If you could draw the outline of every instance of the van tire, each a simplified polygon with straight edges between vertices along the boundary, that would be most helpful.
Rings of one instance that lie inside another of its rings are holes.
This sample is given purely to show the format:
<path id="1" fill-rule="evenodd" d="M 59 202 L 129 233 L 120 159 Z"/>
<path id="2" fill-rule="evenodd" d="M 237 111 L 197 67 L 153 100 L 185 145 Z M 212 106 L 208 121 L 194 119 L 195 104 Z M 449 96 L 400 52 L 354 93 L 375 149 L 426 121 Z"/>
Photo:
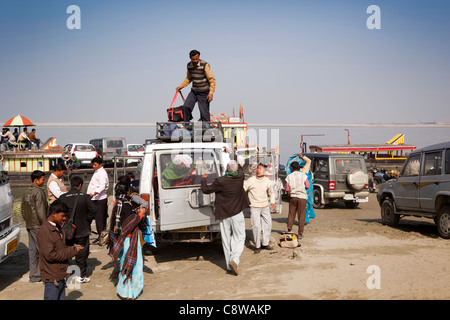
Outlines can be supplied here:
<path id="1" fill-rule="evenodd" d="M 398 225 L 400 219 L 400 215 L 396 214 L 395 213 L 395 209 L 394 202 L 391 198 L 387 198 L 382 202 L 381 207 L 381 216 L 382 224 L 385 225 L 391 226 L 393 227 Z"/>
<path id="2" fill-rule="evenodd" d="M 440 236 L 445 239 L 450 239 L 450 206 L 446 205 L 441 208 L 438 213 L 436 221 L 437 229 Z"/>
<path id="3" fill-rule="evenodd" d="M 313 191 L 313 208 L 318 209 L 322 209 L 326 206 L 323 204 L 322 205 L 321 198 L 322 198 L 320 189 L 318 188 L 314 188 Z"/>

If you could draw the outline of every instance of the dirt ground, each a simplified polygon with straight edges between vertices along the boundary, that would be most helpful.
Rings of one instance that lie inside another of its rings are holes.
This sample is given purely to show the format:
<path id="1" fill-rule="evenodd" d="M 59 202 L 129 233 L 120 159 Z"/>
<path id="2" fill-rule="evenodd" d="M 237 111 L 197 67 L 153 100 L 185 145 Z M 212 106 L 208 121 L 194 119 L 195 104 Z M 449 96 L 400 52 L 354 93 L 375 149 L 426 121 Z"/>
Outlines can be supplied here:
<path id="1" fill-rule="evenodd" d="M 284 201 L 282 214 L 273 215 L 272 245 L 276 249 L 254 254 L 250 222 L 247 216 L 247 238 L 239 269 L 239 277 L 226 273 L 221 244 L 166 244 L 159 246 L 157 255 L 145 256 L 144 278 L 145 286 L 139 300 L 224 300 L 268 300 L 295 299 L 382 300 L 450 299 L 450 266 L 449 262 L 450 240 L 439 238 L 433 220 L 414 218 L 403 218 L 397 228 L 382 226 L 375 194 L 371 194 L 369 203 L 362 203 L 358 209 L 348 209 L 337 203 L 328 208 L 315 211 L 317 216 L 305 228 L 305 233 L 299 248 L 291 249 L 278 247 L 280 235 L 286 228 L 288 203 Z M 43 284 L 29 284 L 28 279 L 28 242 L 26 230 L 22 226 L 20 245 L 11 258 L 0 265 L 0 300 L 43 300 Z M 104 247 L 92 246 L 88 263 L 91 282 L 81 285 L 79 289 L 66 289 L 67 298 L 74 300 L 118 300 L 114 283 L 110 278 L 114 267 Z"/>

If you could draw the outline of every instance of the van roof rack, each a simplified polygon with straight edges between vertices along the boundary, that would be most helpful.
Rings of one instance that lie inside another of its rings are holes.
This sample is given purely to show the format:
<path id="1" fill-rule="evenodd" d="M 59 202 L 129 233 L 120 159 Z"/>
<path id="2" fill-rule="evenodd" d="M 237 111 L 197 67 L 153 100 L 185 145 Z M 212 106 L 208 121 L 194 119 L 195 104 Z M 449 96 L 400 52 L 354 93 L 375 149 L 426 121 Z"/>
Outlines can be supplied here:
<path id="1" fill-rule="evenodd" d="M 223 130 L 220 122 L 156 122 L 156 139 L 147 139 L 145 143 L 149 140 L 155 140 L 159 143 L 169 143 L 192 142 L 219 142 L 223 141 Z M 154 143 L 153 141 L 148 142 Z"/>

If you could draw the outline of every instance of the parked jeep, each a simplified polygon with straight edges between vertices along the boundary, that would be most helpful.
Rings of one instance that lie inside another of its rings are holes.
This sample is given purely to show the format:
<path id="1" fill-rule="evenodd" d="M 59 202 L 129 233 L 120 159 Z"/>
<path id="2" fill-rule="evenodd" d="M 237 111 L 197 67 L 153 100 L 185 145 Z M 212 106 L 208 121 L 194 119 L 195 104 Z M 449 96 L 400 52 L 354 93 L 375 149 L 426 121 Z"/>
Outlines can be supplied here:
<path id="1" fill-rule="evenodd" d="M 398 178 L 390 180 L 380 185 L 378 191 L 377 198 L 381 208 L 381 217 L 383 225 L 396 226 L 402 216 L 411 216 L 433 218 L 436 224 L 438 232 L 441 237 L 448 239 L 450 238 L 450 142 L 447 142 L 433 145 L 416 150 L 409 155 Z"/>
<path id="2" fill-rule="evenodd" d="M 364 157 L 360 155 L 352 154 L 307 153 L 303 154 L 311 160 L 311 171 L 313 172 L 315 180 L 313 184 L 314 208 L 322 208 L 331 202 L 343 201 L 348 208 L 356 208 L 360 202 L 368 202 L 369 189 L 368 188 L 368 174 Z"/>

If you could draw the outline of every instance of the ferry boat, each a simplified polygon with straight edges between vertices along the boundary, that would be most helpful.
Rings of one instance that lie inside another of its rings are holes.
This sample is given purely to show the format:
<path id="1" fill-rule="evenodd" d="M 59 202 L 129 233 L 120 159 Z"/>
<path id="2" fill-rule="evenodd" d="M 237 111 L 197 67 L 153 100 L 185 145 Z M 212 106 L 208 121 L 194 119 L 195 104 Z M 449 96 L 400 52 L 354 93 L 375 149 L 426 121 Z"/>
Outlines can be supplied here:
<path id="1" fill-rule="evenodd" d="M 51 170 L 51 167 L 61 160 L 63 149 L 62 147 L 56 145 L 56 138 L 51 136 L 43 145 L 41 149 L 32 148 L 28 150 L 22 150 L 18 147 L 15 147 L 14 150 L 6 151 L 1 154 L 4 170 L 10 172 L 32 173 L 35 170 L 40 170 L 45 172 Z"/>
<path id="2" fill-rule="evenodd" d="M 343 153 L 362 154 L 366 159 L 366 164 L 368 169 L 382 168 L 387 169 L 395 169 L 399 170 L 402 166 L 406 159 L 408 154 L 417 148 L 416 146 L 412 145 L 404 144 L 405 135 L 401 132 L 383 144 L 353 144 L 331 145 L 317 145 L 319 146 L 311 145 L 310 148 L 310 152 L 337 153 Z"/>

